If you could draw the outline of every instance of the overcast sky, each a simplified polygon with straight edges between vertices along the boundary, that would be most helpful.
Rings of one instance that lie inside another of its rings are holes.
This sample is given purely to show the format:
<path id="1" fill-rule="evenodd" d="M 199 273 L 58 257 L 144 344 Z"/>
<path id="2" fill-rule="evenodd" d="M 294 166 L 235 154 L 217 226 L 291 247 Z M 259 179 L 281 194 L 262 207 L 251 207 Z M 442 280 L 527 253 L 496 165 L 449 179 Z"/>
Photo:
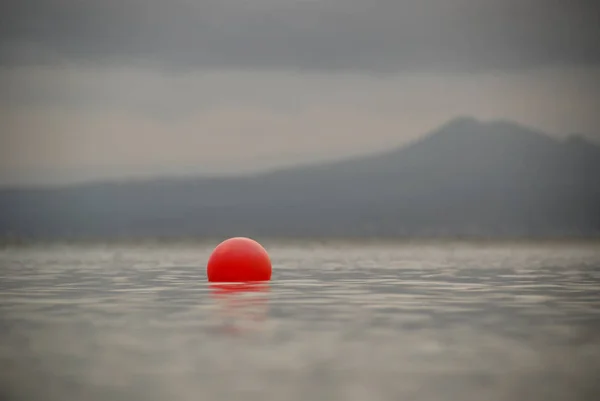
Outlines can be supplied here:
<path id="1" fill-rule="evenodd" d="M 556 135 L 579 133 L 600 136 L 600 22 L 594 1 L 488 0 L 23 0 L 1 2 L 0 51 L 0 184 L 58 183 L 97 178 L 199 172 L 235 172 L 350 155 L 398 146 L 461 114 L 486 119 L 507 118 Z"/>

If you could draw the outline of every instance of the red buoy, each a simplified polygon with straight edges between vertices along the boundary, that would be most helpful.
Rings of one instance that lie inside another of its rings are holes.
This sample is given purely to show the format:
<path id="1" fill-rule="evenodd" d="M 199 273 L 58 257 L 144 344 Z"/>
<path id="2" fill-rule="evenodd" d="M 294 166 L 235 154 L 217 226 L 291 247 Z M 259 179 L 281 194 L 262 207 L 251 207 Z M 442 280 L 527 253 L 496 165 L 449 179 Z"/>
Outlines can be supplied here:
<path id="1" fill-rule="evenodd" d="M 257 242 L 249 238 L 241 237 L 234 237 L 221 242 L 213 251 L 208 261 L 207 268 L 208 281 L 213 282 L 248 282 L 267 281 L 271 279 L 272 268 L 269 256 L 265 249 Z"/>

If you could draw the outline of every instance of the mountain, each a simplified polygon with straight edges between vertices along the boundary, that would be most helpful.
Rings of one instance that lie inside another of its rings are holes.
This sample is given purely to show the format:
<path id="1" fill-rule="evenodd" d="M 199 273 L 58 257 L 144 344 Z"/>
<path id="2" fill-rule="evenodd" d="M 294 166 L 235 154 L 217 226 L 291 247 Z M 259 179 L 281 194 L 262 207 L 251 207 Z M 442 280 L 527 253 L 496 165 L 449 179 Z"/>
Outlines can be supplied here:
<path id="1" fill-rule="evenodd" d="M 0 234 L 34 238 L 233 236 L 241 235 L 264 236 L 341 237 L 358 236 L 502 236 L 506 237 L 597 236 L 600 232 L 600 147 L 578 136 L 562 141 L 508 121 L 481 122 L 470 118 L 457 118 L 409 145 L 384 153 L 317 165 L 289 168 L 248 177 L 220 178 L 172 179 L 119 183 L 98 183 L 51 189 L 6 189 L 0 191 Z"/>

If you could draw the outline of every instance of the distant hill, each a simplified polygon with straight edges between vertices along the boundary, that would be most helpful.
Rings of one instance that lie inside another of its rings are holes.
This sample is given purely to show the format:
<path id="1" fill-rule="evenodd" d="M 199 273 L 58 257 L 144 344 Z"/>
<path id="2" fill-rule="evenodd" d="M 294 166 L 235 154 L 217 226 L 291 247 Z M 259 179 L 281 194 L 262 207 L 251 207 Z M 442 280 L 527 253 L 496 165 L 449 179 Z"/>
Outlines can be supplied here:
<path id="1" fill-rule="evenodd" d="M 472 236 L 499 237 L 600 236 L 600 147 L 580 137 L 562 141 L 508 121 L 480 122 L 470 118 L 457 118 L 409 145 L 384 153 L 324 164 L 284 169 L 248 177 L 224 178 L 169 179 L 139 182 L 90 184 L 57 189 L 8 189 L 0 191 L 0 234 L 31 238 L 145 237 L 222 236 L 249 235 L 256 236 L 319 237 Z"/>

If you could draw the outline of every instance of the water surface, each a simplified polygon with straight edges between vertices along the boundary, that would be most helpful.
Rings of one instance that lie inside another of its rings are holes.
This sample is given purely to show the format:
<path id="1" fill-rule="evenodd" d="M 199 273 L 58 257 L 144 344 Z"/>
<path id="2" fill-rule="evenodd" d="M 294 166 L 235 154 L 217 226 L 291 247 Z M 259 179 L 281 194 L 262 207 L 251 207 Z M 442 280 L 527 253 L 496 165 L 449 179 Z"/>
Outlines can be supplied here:
<path id="1" fill-rule="evenodd" d="M 0 250 L 0 398 L 8 400 L 146 400 L 303 400 L 377 400 L 454 401 L 509 400 L 572 401 L 597 399 L 600 387 L 596 382 L 600 366 L 600 252 L 591 244 L 325 244 L 266 244 L 275 267 L 269 287 L 226 291 L 206 284 L 205 264 L 213 244 L 41 246 Z"/>

